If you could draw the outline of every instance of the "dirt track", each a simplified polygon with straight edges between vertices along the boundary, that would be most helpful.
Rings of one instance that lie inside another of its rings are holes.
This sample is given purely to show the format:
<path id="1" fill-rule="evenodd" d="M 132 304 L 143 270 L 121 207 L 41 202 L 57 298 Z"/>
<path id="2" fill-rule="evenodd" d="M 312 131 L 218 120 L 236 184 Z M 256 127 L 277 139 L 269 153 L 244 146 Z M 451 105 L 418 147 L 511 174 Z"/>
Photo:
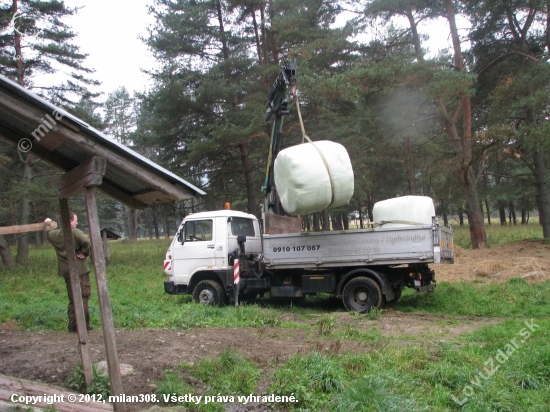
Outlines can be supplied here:
<path id="1" fill-rule="evenodd" d="M 543 240 L 526 240 L 514 243 L 497 245 L 489 249 L 478 250 L 464 249 L 455 246 L 455 265 L 434 265 L 436 272 L 436 280 L 441 281 L 458 282 L 462 281 L 469 282 L 481 279 L 484 283 L 503 282 L 513 277 L 523 277 L 530 283 L 536 283 L 550 280 L 550 245 L 544 244 Z"/>

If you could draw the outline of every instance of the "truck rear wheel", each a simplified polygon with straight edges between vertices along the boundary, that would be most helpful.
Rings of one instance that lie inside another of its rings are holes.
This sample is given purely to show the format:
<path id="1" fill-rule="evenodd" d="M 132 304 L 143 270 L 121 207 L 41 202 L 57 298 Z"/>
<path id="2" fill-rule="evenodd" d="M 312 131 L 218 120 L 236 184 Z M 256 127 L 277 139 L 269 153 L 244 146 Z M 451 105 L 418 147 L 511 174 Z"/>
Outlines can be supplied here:
<path id="1" fill-rule="evenodd" d="M 349 281 L 344 288 L 342 298 L 345 307 L 350 311 L 356 311 L 362 313 L 367 313 L 373 308 L 379 309 L 383 304 L 384 300 L 379 285 L 371 279 L 366 277 L 356 277 Z"/>
<path id="2" fill-rule="evenodd" d="M 223 290 L 221 286 L 218 282 L 210 280 L 203 280 L 197 284 L 194 290 L 193 295 L 195 302 L 206 305 L 219 306 L 223 306 L 224 301 L 224 297 Z"/>

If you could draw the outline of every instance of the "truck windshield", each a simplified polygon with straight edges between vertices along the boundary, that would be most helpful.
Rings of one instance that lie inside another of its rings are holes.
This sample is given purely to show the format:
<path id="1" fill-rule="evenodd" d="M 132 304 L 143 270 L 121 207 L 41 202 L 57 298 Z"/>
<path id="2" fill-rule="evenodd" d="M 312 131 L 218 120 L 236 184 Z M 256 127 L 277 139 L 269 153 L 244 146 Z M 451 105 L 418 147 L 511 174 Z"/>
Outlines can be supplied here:
<path id="1" fill-rule="evenodd" d="M 250 219 L 243 218 L 237 217 L 233 217 L 231 220 L 231 234 L 235 236 L 244 235 L 250 237 L 256 237 L 254 226 L 254 221 Z"/>
<path id="2" fill-rule="evenodd" d="M 211 241 L 213 237 L 212 236 L 212 230 L 213 224 L 212 220 L 201 220 L 199 221 L 187 221 L 185 224 L 184 235 L 185 241 Z"/>

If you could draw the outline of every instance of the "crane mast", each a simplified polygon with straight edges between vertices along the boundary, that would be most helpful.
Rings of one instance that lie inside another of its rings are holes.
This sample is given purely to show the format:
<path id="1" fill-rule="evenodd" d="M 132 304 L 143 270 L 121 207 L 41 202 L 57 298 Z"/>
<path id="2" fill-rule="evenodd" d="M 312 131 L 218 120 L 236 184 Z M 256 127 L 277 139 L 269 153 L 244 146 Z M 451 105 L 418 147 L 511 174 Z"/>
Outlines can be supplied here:
<path id="1" fill-rule="evenodd" d="M 281 148 L 283 132 L 282 131 L 284 121 L 284 117 L 290 114 L 288 107 L 288 100 L 286 96 L 288 88 L 296 86 L 296 61 L 283 66 L 278 76 L 268 94 L 268 98 L 267 109 L 264 118 L 265 123 L 272 120 L 271 138 L 266 169 L 265 185 L 261 187 L 265 197 L 264 212 L 269 214 L 282 215 L 283 211 L 278 198 L 274 180 L 274 162 Z"/>

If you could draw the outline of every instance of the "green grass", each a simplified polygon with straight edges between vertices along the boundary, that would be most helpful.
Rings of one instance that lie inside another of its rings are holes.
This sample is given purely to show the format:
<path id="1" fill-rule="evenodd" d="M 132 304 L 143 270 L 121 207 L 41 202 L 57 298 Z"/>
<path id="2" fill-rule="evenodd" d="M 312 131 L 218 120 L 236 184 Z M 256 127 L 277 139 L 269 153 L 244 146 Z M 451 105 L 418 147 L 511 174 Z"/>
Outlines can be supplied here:
<path id="1" fill-rule="evenodd" d="M 166 278 L 162 270 L 162 260 L 169 243 L 163 239 L 124 243 L 111 241 L 111 263 L 107 268 L 107 277 L 114 317 L 115 327 L 133 329 L 148 327 L 186 328 L 211 326 L 228 327 L 273 327 L 318 329 L 321 335 L 332 337 L 330 313 L 345 311 L 340 299 L 326 294 L 306 298 L 300 303 L 285 301 L 261 299 L 254 304 L 243 304 L 238 307 L 210 307 L 192 304 L 190 296 L 175 296 L 166 294 L 163 289 L 163 283 Z M 407 289 L 394 308 L 405 311 L 423 311 L 456 315 L 489 316 L 548 316 L 550 312 L 550 281 L 531 285 L 521 279 L 513 279 L 507 282 L 495 284 L 439 283 L 434 294 L 419 294 Z M 64 281 L 56 275 L 56 259 L 53 247 L 31 248 L 29 267 L 18 266 L 10 272 L 0 269 L 0 322 L 13 321 L 23 330 L 61 330 L 66 328 L 66 311 L 67 299 Z M 94 276 L 91 276 L 93 294 L 90 303 L 92 325 L 99 326 L 100 320 Z M 297 322 L 285 320 L 284 314 L 290 312 L 296 315 Z M 308 320 L 320 316 L 326 317 L 315 325 L 307 324 Z M 375 320 L 382 315 L 377 310 L 367 315 L 369 319 Z M 502 228 L 497 229 L 512 231 L 517 228 Z"/>
<path id="2" fill-rule="evenodd" d="M 510 319 L 463 335 L 450 342 L 426 343 L 409 342 L 405 345 L 397 342 L 391 342 L 372 351 L 358 353 L 340 352 L 299 354 L 273 366 L 267 375 L 258 364 L 241 358 L 229 348 L 217 357 L 206 359 L 194 364 L 181 364 L 175 369 L 168 370 L 159 384 L 158 395 L 167 394 L 183 395 L 195 391 L 197 386 L 208 388 L 204 395 L 231 394 L 245 396 L 249 394 L 294 397 L 297 401 L 270 405 L 276 410 L 325 411 L 511 411 L 545 411 L 550 401 L 550 348 L 547 344 L 550 334 L 550 320 L 520 320 Z M 205 411 L 224 411 L 221 403 L 215 402 L 207 405 L 182 404 L 194 410 Z M 271 384 L 267 387 L 260 387 L 262 374 Z M 195 389 L 188 384 L 189 377 L 196 379 Z"/>
<path id="3" fill-rule="evenodd" d="M 224 411 L 224 401 L 230 400 L 230 396 L 234 398 L 234 403 L 238 401 L 238 396 L 246 396 L 254 392 L 261 376 L 261 372 L 254 363 L 245 359 L 230 347 L 226 347 L 219 357 L 203 359 L 196 363 L 181 363 L 174 368 L 166 371 L 163 379 L 158 382 L 157 397 L 166 405 L 182 405 L 197 411 L 220 412 Z M 191 378 L 197 387 L 208 389 L 201 391 L 202 397 L 201 402 L 179 401 L 179 396 L 197 392 L 188 382 Z M 207 397 L 212 400 L 210 403 Z"/>
<path id="4" fill-rule="evenodd" d="M 404 290 L 401 300 L 393 307 L 397 310 L 412 312 L 421 310 L 432 313 L 440 313 L 454 315 L 511 317 L 522 316 L 527 317 L 550 316 L 550 282 L 530 284 L 521 278 L 513 278 L 504 283 L 495 283 L 484 285 L 474 285 L 464 282 L 456 283 L 438 282 L 434 293 L 426 294 L 420 294 L 408 289 Z"/>
<path id="5" fill-rule="evenodd" d="M 129 328 L 254 327 L 260 336 L 268 328 L 305 329 L 313 343 L 309 352 L 282 359 L 272 359 L 267 366 L 246 358 L 246 348 L 227 348 L 218 356 L 203 359 L 193 364 L 175 364 L 165 371 L 163 379 L 157 382 L 157 395 L 190 394 L 209 396 L 265 395 L 294 396 L 299 402 L 277 403 L 265 407 L 277 410 L 345 411 L 545 411 L 550 401 L 550 281 L 531 285 L 522 279 L 511 279 L 507 282 L 494 284 L 439 283 L 433 294 L 420 294 L 407 290 L 393 309 L 410 312 L 424 311 L 445 316 L 438 322 L 453 324 L 468 322 L 463 316 L 481 316 L 498 317 L 498 323 L 443 341 L 412 335 L 388 338 L 383 336 L 377 322 L 387 314 L 382 310 L 369 315 L 349 314 L 349 322 L 337 322 L 344 310 L 340 299 L 327 295 L 308 297 L 300 303 L 261 299 L 255 304 L 220 308 L 195 305 L 188 296 L 172 296 L 164 293 L 162 263 L 168 244 L 167 240 L 111 243 L 111 263 L 106 270 L 116 328 Z M 0 320 L 23 330 L 61 330 L 66 328 L 66 311 L 67 299 L 64 281 L 56 275 L 56 258 L 52 247 L 31 248 L 29 267 L 17 267 L 10 272 L 0 269 Z M 538 227 L 522 226 L 502 228 L 493 225 L 488 231 L 490 245 L 516 239 L 539 237 Z M 515 337 L 519 347 L 504 360 L 492 376 L 484 378 L 486 363 L 500 354 Z M 197 405 L 168 399 L 168 404 L 182 405 L 190 410 L 207 411 L 223 411 L 223 402 Z M 97 327 L 101 324 L 94 283 L 90 307 L 93 325 Z M 344 351 L 346 341 L 362 342 L 362 352 L 354 353 Z M 532 319 L 540 326 L 526 338 L 521 332 Z M 458 240 L 468 228 L 458 228 L 456 233 Z M 328 343 L 333 350 L 316 350 Z M 452 399 L 463 400 L 468 398 L 461 407 Z"/>
<path id="6" fill-rule="evenodd" d="M 542 228 L 538 222 L 538 220 L 532 219 L 530 223 L 524 225 L 518 224 L 514 226 L 501 226 L 499 222 L 495 221 L 490 225 L 485 224 L 488 248 L 489 246 L 506 243 L 511 243 L 522 240 L 529 239 L 543 239 Z M 466 222 L 462 227 L 457 224 L 453 224 L 454 236 L 454 244 L 467 249 L 471 248 L 471 242 L 468 224 Z"/>
<path id="7" fill-rule="evenodd" d="M 280 319 L 283 310 L 287 311 L 287 302 L 274 304 L 265 308 L 260 305 L 241 305 L 236 309 L 232 307 L 210 307 L 191 304 L 191 297 L 187 295 L 173 296 L 165 293 L 163 283 L 166 278 L 162 269 L 162 261 L 169 243 L 165 240 L 149 240 L 129 243 L 111 242 L 111 263 L 107 268 L 107 278 L 115 327 L 133 329 L 148 327 L 188 328 L 193 327 L 219 326 L 236 327 L 240 326 L 259 327 L 295 327 L 295 324 Z M 0 322 L 15 320 L 21 330 L 62 330 L 66 328 L 66 318 L 67 296 L 64 280 L 57 276 L 57 262 L 53 248 L 31 248 L 29 267 L 17 266 L 10 272 L 0 270 Z M 322 313 L 325 309 L 318 299 L 311 299 L 302 307 L 293 307 L 292 311 L 300 318 L 308 318 L 313 313 Z M 98 326 L 100 319 L 95 282 L 93 271 L 90 277 L 92 285 L 92 296 L 89 302 L 92 325 Z"/>

